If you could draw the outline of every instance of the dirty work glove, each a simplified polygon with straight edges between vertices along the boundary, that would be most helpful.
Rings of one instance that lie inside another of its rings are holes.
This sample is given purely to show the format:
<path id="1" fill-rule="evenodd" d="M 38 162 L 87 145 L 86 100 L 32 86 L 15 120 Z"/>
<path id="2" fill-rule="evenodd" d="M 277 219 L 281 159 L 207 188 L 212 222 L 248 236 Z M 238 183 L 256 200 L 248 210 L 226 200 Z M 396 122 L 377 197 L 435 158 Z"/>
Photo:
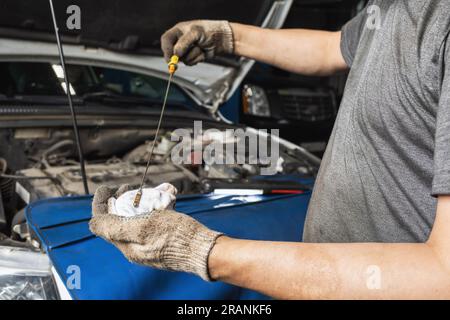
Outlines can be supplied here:
<path id="1" fill-rule="evenodd" d="M 211 250 L 221 233 L 210 230 L 189 216 L 172 210 L 157 210 L 132 217 L 119 216 L 110 212 L 108 202 L 111 197 L 117 198 L 130 189 L 126 184 L 117 190 L 103 186 L 99 187 L 95 193 L 92 205 L 93 216 L 90 222 L 90 230 L 95 234 L 112 243 L 132 262 L 161 269 L 194 273 L 205 280 L 210 281 L 208 270 L 208 258 Z"/>
<path id="2" fill-rule="evenodd" d="M 228 21 L 198 20 L 193 20 L 179 23 L 169 30 L 164 33 L 161 38 L 161 47 L 167 62 L 173 54 L 177 55 L 186 65 L 194 65 L 200 62 L 213 57 L 218 54 L 232 54 L 234 50 L 234 42 L 232 29 Z"/>

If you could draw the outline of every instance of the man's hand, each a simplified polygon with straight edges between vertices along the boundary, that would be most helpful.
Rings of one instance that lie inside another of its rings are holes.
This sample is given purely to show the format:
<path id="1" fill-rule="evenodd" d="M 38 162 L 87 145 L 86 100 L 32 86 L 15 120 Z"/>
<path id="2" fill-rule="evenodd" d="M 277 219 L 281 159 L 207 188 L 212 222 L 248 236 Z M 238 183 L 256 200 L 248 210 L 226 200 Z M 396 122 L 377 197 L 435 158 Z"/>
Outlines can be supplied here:
<path id="1" fill-rule="evenodd" d="M 179 23 L 169 30 L 165 32 L 161 38 L 161 47 L 167 62 L 173 54 L 177 55 L 186 65 L 194 65 L 206 59 L 211 58 L 218 54 L 232 54 L 234 49 L 233 34 L 232 30 L 228 21 L 195 20 Z"/>
<path id="2" fill-rule="evenodd" d="M 196 274 L 205 280 L 210 280 L 207 266 L 209 254 L 217 239 L 221 233 L 210 230 L 189 216 L 170 210 L 157 210 L 144 214 L 132 217 L 119 216 L 110 212 L 109 199 L 113 197 L 117 198 L 130 189 L 125 185 L 117 190 L 102 186 L 95 192 L 92 206 L 93 216 L 90 222 L 90 229 L 95 234 L 114 244 L 130 261 L 141 264 L 161 269 L 188 272 Z"/>

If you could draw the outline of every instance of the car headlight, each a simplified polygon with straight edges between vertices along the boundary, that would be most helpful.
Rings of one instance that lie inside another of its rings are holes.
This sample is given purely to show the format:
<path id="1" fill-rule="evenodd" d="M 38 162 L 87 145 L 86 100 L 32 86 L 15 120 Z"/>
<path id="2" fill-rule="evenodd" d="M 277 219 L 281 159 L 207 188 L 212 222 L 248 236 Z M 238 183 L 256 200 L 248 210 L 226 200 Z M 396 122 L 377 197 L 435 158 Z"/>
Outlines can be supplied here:
<path id="1" fill-rule="evenodd" d="M 270 117 L 271 115 L 270 111 L 270 107 L 267 95 L 264 89 L 258 86 L 254 85 L 245 85 L 243 88 L 242 98 L 243 100 L 243 113 L 263 117 Z"/>
<path id="2" fill-rule="evenodd" d="M 0 249 L 0 300 L 52 300 L 59 299 L 57 289 L 51 271 L 51 264 L 47 256 L 39 252 L 34 252 L 23 248 L 19 248 L 2 246 Z"/>

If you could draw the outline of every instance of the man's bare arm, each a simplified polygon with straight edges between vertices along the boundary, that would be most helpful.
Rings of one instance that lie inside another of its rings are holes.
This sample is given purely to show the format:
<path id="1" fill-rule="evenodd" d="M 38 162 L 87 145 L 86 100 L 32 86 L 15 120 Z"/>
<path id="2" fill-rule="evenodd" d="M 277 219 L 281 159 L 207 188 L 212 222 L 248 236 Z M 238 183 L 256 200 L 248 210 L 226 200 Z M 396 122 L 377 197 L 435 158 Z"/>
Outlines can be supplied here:
<path id="1" fill-rule="evenodd" d="M 187 65 L 193 65 L 222 54 L 234 54 L 267 63 L 292 72 L 307 75 L 329 75 L 348 68 L 343 58 L 340 47 L 341 32 L 335 32 L 301 29 L 293 29 L 275 30 L 217 20 L 194 20 L 179 23 L 164 33 L 161 38 L 161 47 L 167 62 L 174 53 Z"/>
<path id="2" fill-rule="evenodd" d="M 246 25 L 231 23 L 231 27 L 234 35 L 234 54 L 242 56 L 273 65 L 291 72 L 307 75 L 330 75 L 348 68 L 342 56 L 340 46 L 341 32 L 332 32 L 315 30 L 299 29 L 285 29 L 277 30 L 267 29 Z"/>
<path id="3" fill-rule="evenodd" d="M 319 244 L 285 243 L 239 240 L 223 237 L 219 238 L 209 257 L 209 271 L 212 278 L 255 290 L 279 299 L 418 299 L 441 298 L 450 299 L 450 196 L 441 196 L 438 202 L 437 217 L 429 242 L 422 244 Z"/>

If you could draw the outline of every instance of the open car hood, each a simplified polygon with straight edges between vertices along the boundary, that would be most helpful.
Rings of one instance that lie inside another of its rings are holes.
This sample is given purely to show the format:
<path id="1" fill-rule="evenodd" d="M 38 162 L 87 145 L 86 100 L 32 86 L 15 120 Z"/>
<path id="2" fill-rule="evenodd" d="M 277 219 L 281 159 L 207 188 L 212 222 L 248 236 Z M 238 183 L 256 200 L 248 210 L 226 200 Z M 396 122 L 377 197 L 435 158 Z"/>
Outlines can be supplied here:
<path id="1" fill-rule="evenodd" d="M 174 0 L 156 1 L 138 0 L 134 1 L 120 0 L 100 0 L 95 2 L 86 0 L 54 0 L 57 19 L 64 46 L 66 62 L 114 67 L 163 78 L 167 78 L 167 66 L 163 59 L 160 49 L 160 36 L 164 31 L 180 21 L 196 19 L 221 19 L 279 29 L 285 21 L 293 0 L 242 0 L 236 5 L 224 0 L 208 0 L 180 1 Z M 58 55 L 48 0 L 2 0 L 0 4 L 0 36 L 2 43 L 0 47 L 0 60 L 48 61 L 50 59 L 58 63 Z M 220 105 L 233 95 L 255 61 L 244 58 L 226 57 L 188 68 L 182 65 L 176 74 L 174 82 L 184 89 L 197 103 L 209 109 L 214 116 Z M 81 29 L 69 30 L 65 21 L 72 14 L 65 12 L 70 5 L 78 5 L 81 13 Z"/>

